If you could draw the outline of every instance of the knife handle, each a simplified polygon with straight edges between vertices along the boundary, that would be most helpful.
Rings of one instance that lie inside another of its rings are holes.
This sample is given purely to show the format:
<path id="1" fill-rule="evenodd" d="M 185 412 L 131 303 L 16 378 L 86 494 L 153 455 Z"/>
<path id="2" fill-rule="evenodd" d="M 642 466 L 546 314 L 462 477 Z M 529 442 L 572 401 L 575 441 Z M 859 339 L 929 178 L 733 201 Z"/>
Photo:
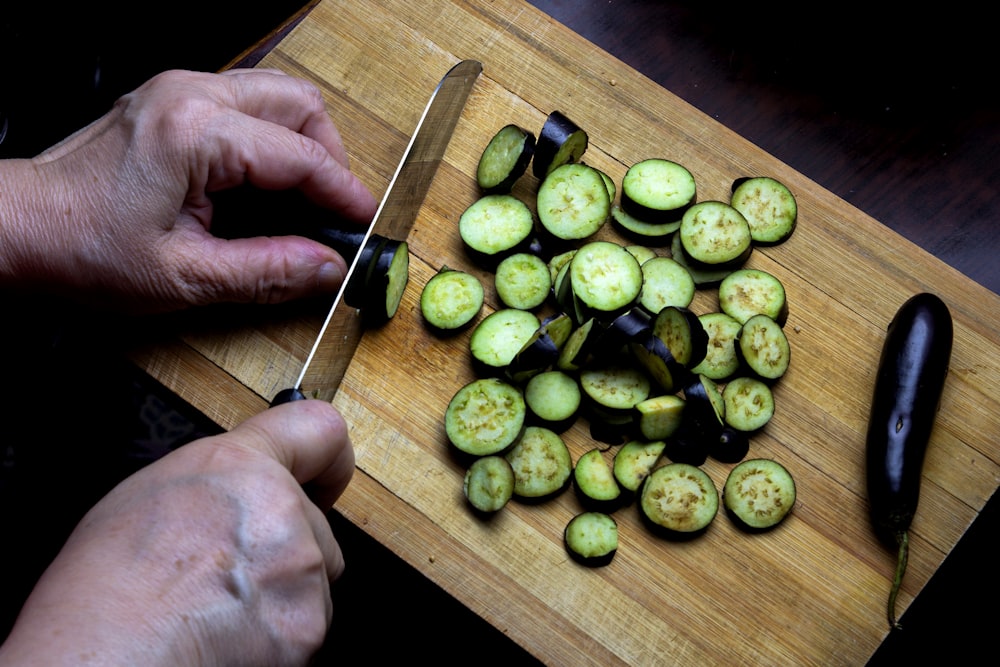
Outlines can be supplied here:
<path id="1" fill-rule="evenodd" d="M 298 388 L 289 388 L 279 391 L 269 405 L 272 407 L 293 401 L 306 400 L 307 396 Z"/>

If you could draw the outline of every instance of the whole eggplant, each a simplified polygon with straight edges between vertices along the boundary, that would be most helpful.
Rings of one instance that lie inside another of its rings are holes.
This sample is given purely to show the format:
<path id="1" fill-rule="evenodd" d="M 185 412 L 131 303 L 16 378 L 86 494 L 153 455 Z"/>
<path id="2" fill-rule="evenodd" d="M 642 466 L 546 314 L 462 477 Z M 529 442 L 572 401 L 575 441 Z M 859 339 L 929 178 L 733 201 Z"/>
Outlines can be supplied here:
<path id="1" fill-rule="evenodd" d="M 927 292 L 914 295 L 901 306 L 888 326 L 874 387 L 866 443 L 866 474 L 870 516 L 874 530 L 882 542 L 898 551 L 897 566 L 889 598 L 887 614 L 890 627 L 897 627 L 895 603 L 907 562 L 910 526 L 918 505 L 924 460 L 949 367 L 953 341 L 953 322 L 948 308 L 938 296 Z"/>

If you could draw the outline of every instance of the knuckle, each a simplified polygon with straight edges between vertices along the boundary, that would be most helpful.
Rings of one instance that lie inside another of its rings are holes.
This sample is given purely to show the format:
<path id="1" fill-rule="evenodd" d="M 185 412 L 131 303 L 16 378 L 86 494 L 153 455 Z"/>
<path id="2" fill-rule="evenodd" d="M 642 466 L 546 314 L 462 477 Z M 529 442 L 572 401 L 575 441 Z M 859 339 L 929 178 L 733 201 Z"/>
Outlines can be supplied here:
<path id="1" fill-rule="evenodd" d="M 316 85 L 309 81 L 299 78 L 295 78 L 294 81 L 299 88 L 305 105 L 312 111 L 325 111 L 326 103 L 321 90 Z"/>

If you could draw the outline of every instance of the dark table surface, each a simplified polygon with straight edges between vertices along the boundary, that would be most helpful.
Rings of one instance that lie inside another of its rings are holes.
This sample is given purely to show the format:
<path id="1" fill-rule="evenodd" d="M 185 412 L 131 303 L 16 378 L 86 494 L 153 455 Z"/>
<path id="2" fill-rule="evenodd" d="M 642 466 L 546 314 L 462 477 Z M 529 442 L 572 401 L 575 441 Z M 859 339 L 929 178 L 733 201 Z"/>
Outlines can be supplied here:
<path id="1" fill-rule="evenodd" d="M 766 4 L 583 0 L 533 0 L 533 4 L 688 102 L 994 292 L 1000 292 L 1000 197 L 1000 107 L 992 90 L 997 57 L 991 52 L 988 17 L 980 5 L 956 1 L 933 13 L 881 10 L 873 5 L 847 3 L 805 14 L 800 5 L 773 0 Z M 245 2 L 176 0 L 161 16 L 145 12 L 140 20 L 113 3 L 20 4 L 0 9 L 0 50 L 6 78 L 0 98 L 0 157 L 32 155 L 99 115 L 117 97 L 156 72 L 173 66 L 216 71 L 260 39 L 266 49 L 268 32 L 301 9 L 306 0 L 278 0 L 246 10 Z M 338 587 L 336 619 L 340 637 L 363 643 L 379 658 L 406 647 L 406 655 L 432 655 L 449 664 L 485 649 L 496 659 L 523 664 L 531 659 L 502 635 L 446 596 L 336 514 L 332 517 L 351 566 Z M 939 654 L 944 647 L 956 656 L 985 654 L 992 646 L 993 604 L 998 588 L 990 568 L 997 527 L 997 501 L 995 497 L 903 617 L 904 630 L 891 635 L 869 664 L 880 665 Z M 214 428 L 147 379 L 125 372 L 128 389 L 155 395 L 173 418 L 196 426 L 177 430 L 183 438 Z M 419 614 L 407 609 L 410 600 L 435 607 L 434 614 Z M 388 607 L 405 618 L 387 617 L 385 594 L 393 597 Z M 318 660 L 334 655 L 338 646 L 332 641 Z M 125 413 L 137 406 L 124 395 Z M 38 556 L 50 557 L 57 540 Z M 397 640 L 384 642 L 386 626 Z"/>

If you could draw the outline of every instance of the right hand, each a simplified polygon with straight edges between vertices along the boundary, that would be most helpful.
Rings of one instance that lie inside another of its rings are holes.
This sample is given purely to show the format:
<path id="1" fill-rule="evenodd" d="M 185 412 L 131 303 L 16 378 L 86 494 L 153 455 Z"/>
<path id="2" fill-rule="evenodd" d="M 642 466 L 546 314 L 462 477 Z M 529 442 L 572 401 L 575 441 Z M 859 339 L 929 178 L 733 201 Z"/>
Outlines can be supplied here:
<path id="1" fill-rule="evenodd" d="M 226 433 L 186 444 L 121 482 L 85 516 L 30 595 L 6 643 L 0 649 L 0 665 L 99 663 L 157 665 L 229 664 L 302 665 L 321 646 L 332 617 L 331 582 L 345 569 L 342 554 L 324 513 L 344 491 L 354 471 L 354 456 L 344 420 L 328 402 L 306 399 L 271 408 Z"/>

